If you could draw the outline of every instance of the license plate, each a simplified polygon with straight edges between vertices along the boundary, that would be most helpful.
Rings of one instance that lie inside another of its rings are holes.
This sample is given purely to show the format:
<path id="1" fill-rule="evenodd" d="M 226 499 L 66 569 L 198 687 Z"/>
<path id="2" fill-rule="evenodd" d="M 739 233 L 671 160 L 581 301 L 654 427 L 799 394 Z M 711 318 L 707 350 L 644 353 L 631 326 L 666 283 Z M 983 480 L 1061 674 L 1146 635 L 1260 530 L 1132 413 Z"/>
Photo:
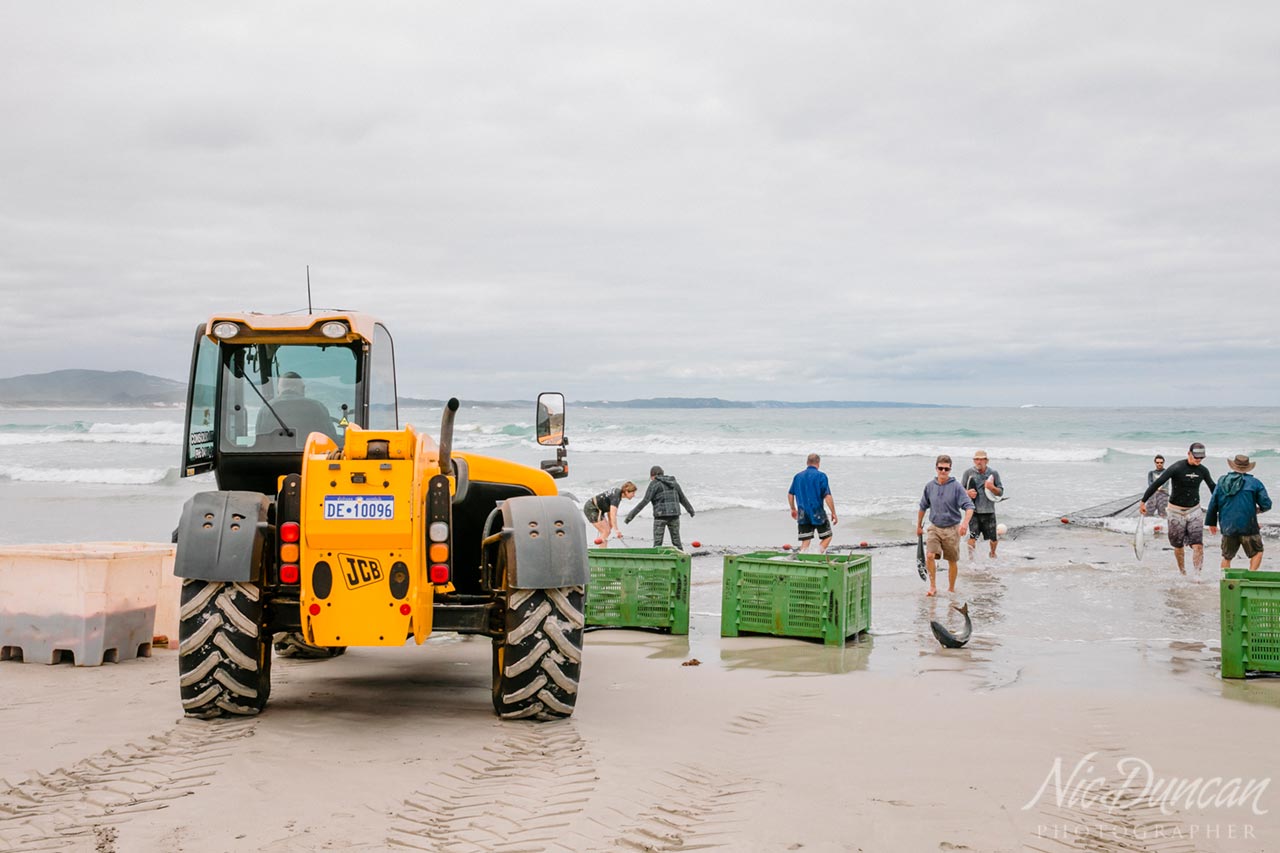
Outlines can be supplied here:
<path id="1" fill-rule="evenodd" d="M 327 495 L 324 499 L 324 519 L 329 520 L 394 520 L 394 497 L 389 495 L 353 496 Z"/>

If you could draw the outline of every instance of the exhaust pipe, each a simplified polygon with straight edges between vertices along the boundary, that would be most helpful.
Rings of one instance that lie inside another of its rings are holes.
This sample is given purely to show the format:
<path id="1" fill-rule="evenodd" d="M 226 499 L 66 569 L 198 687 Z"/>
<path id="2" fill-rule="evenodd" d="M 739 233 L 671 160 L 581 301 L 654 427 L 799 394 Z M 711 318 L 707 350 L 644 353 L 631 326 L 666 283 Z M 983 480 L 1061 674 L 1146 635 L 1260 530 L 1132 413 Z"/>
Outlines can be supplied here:
<path id="1" fill-rule="evenodd" d="M 451 455 L 454 419 L 460 404 L 458 398 L 450 398 L 446 404 L 442 416 L 439 446 L 439 462 L 441 475 L 449 476 L 453 474 Z"/>

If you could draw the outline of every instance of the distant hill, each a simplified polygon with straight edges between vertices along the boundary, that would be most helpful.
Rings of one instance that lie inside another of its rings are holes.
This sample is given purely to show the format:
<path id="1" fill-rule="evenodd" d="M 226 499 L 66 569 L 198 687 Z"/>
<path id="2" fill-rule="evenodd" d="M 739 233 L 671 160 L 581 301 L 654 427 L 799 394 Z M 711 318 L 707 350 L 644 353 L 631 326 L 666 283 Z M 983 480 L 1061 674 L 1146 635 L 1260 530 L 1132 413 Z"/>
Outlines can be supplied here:
<path id="1" fill-rule="evenodd" d="M 460 401 L 463 407 L 474 406 L 479 406 L 497 408 L 531 408 L 535 405 L 533 400 L 503 400 L 499 401 L 462 399 Z M 401 407 L 436 408 L 442 408 L 446 401 L 441 399 L 398 396 L 398 402 Z"/>
<path id="2" fill-rule="evenodd" d="M 0 380 L 0 405 L 21 406 L 113 406 L 126 407 L 185 404 L 186 383 L 132 371 L 106 371 L 69 369 L 40 374 L 29 374 Z M 711 397 L 660 397 L 619 401 L 572 401 L 571 405 L 601 408 L 667 409 L 817 408 L 939 407 L 933 404 L 874 401 L 832 401 L 798 402 L 770 400 L 752 401 L 734 401 Z M 465 406 L 532 408 L 533 401 L 506 400 L 496 401 L 463 400 Z M 401 396 L 399 400 L 400 406 L 437 407 L 444 405 L 442 400 Z"/>
<path id="3" fill-rule="evenodd" d="M 573 405 L 607 408 L 660 408 L 693 409 L 790 408 L 933 408 L 944 407 L 938 404 L 879 401 L 823 401 L 801 402 L 770 400 L 746 401 L 735 401 L 716 398 L 696 398 L 663 397 L 620 401 L 577 401 Z"/>
<path id="4" fill-rule="evenodd" d="M 29 374 L 0 380 L 0 404 L 19 406 L 45 406 L 52 405 L 85 406 L 98 405 L 126 407 L 185 404 L 186 383 L 149 375 L 135 371 L 110 371 L 69 369 L 40 374 Z"/>

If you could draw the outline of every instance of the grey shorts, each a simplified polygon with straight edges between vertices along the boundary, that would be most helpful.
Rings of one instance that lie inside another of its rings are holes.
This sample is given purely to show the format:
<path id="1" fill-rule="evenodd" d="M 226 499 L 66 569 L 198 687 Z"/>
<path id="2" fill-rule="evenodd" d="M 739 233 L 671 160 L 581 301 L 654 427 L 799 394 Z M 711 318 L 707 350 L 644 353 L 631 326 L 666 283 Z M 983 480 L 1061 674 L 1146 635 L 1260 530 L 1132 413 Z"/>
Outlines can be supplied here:
<path id="1" fill-rule="evenodd" d="M 593 525 L 599 522 L 603 515 L 600 510 L 593 501 L 589 501 L 583 506 L 584 513 L 588 521 Z"/>
<path id="2" fill-rule="evenodd" d="M 1151 498 L 1147 503 L 1148 515 L 1153 515 L 1159 517 L 1166 517 L 1167 513 L 1168 499 L 1168 494 L 1163 491 L 1158 491 L 1153 494 Z"/>

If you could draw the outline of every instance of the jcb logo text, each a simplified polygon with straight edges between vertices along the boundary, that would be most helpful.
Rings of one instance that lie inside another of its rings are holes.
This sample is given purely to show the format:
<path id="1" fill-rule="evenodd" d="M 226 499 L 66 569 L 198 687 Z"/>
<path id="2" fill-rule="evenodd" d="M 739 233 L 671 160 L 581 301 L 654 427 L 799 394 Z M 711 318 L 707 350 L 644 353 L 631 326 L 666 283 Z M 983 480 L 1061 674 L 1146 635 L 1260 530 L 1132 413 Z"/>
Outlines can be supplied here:
<path id="1" fill-rule="evenodd" d="M 340 554 L 338 560 L 347 587 L 352 590 L 382 580 L 383 574 L 380 565 L 376 559 L 356 555 Z"/>

